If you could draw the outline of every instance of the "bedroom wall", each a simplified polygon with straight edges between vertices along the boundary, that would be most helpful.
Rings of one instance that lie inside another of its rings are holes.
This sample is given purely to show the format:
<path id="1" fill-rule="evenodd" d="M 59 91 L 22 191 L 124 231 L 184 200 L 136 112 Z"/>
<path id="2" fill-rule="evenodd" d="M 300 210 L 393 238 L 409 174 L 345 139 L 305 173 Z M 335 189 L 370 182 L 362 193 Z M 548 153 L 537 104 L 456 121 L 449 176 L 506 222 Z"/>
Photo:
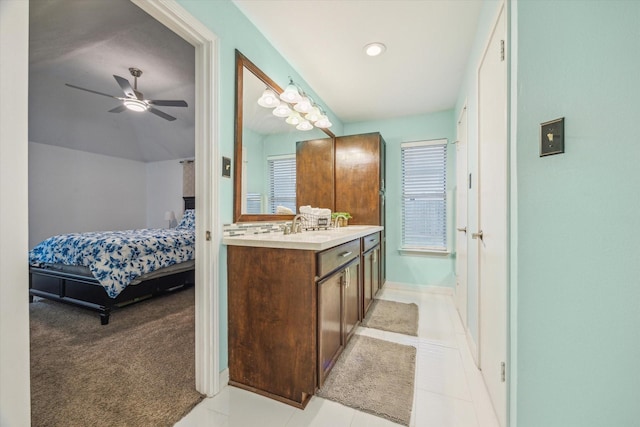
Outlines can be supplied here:
<path id="1" fill-rule="evenodd" d="M 455 174 L 455 138 L 455 126 L 456 122 L 453 109 L 425 115 L 356 123 L 345 124 L 345 135 L 373 132 L 380 132 L 386 143 L 386 193 L 387 281 L 418 286 L 434 286 L 455 287 L 455 259 L 453 254 L 455 242 L 454 228 L 455 208 L 454 204 Z M 447 153 L 447 215 L 448 219 L 447 234 L 449 244 L 452 254 L 447 255 L 437 254 L 400 254 L 402 230 L 401 192 L 401 159 L 400 144 L 404 142 L 437 139 L 444 138 L 449 141 Z"/>
<path id="2" fill-rule="evenodd" d="M 183 212 L 184 203 L 183 198 L 183 165 L 177 160 L 169 160 L 171 161 L 153 162 L 145 164 L 146 176 L 146 228 L 167 228 L 169 224 L 164 218 L 165 211 L 174 211 L 178 223 Z"/>
<path id="3" fill-rule="evenodd" d="M 147 223 L 146 200 L 146 172 L 144 163 L 37 143 L 29 142 L 29 248 L 51 235 L 63 233 L 120 229 L 145 228 Z"/>

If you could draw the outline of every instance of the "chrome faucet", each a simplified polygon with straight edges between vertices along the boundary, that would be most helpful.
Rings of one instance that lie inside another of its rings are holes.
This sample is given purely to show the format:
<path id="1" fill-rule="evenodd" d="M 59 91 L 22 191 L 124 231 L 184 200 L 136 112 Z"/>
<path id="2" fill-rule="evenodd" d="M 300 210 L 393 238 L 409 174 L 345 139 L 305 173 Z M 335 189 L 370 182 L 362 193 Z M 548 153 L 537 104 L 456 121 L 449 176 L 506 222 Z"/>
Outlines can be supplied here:
<path id="1" fill-rule="evenodd" d="M 302 232 L 302 226 L 301 221 L 303 217 L 301 214 L 296 214 L 298 215 L 295 215 L 292 221 L 291 228 L 291 233 L 298 233 Z"/>
<path id="2" fill-rule="evenodd" d="M 336 215 L 334 219 L 334 228 L 340 228 L 340 223 L 339 219 L 341 218 L 347 220 L 349 219 L 343 214 L 338 214 L 340 215 Z"/>

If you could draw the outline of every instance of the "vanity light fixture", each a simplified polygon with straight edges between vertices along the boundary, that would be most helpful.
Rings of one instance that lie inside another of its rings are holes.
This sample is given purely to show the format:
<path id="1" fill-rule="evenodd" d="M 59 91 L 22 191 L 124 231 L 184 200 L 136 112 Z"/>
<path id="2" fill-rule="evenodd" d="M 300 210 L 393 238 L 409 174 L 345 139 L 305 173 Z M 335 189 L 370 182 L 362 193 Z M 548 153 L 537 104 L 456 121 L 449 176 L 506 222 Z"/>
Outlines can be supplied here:
<path id="1" fill-rule="evenodd" d="M 272 108 L 276 107 L 281 103 L 276 94 L 272 89 L 266 88 L 261 96 L 258 101 L 259 105 L 266 108 Z"/>
<path id="2" fill-rule="evenodd" d="M 126 99 L 122 101 L 125 106 L 125 107 L 132 111 L 138 112 L 142 112 L 147 110 L 149 107 L 149 105 L 143 101 L 136 99 Z"/>
<path id="3" fill-rule="evenodd" d="M 272 113 L 275 116 L 284 118 L 289 116 L 290 115 L 292 111 L 287 103 L 280 103 L 279 105 L 275 107 Z"/>
<path id="4" fill-rule="evenodd" d="M 307 120 L 302 120 L 296 127 L 296 129 L 303 131 L 305 131 L 313 129 L 314 126 Z"/>
<path id="5" fill-rule="evenodd" d="M 257 102 L 261 106 L 267 108 L 273 108 L 272 114 L 278 117 L 286 118 L 286 123 L 293 125 L 299 130 L 311 130 L 315 127 L 320 128 L 330 128 L 332 125 L 322 108 L 318 105 L 289 77 L 290 81 L 284 91 L 279 96 L 279 100 L 276 92 L 267 87 Z"/>
<path id="6" fill-rule="evenodd" d="M 374 42 L 368 44 L 364 46 L 364 50 L 367 55 L 370 56 L 374 57 L 379 55 L 385 52 L 386 48 L 386 46 L 382 43 L 378 42 Z"/>

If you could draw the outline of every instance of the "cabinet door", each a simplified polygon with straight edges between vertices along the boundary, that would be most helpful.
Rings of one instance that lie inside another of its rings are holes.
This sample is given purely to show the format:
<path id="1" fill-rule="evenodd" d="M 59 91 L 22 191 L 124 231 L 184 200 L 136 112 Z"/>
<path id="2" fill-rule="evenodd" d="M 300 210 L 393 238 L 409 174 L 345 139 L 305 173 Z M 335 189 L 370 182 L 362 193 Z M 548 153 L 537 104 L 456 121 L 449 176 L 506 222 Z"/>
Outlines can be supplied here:
<path id="1" fill-rule="evenodd" d="M 344 347 L 342 313 L 343 289 L 343 282 L 345 279 L 345 274 L 343 270 L 337 272 L 318 283 L 318 387 L 322 386 L 326 377 L 330 371 Z"/>
<path id="2" fill-rule="evenodd" d="M 373 250 L 370 250 L 363 255 L 363 318 L 367 313 L 373 300 L 374 291 L 373 288 Z"/>
<path id="3" fill-rule="evenodd" d="M 381 138 L 379 133 L 366 134 L 337 137 L 335 141 L 335 210 L 341 212 L 349 212 L 353 218 L 348 221 L 352 224 L 381 225 L 381 202 Z"/>
<path id="4" fill-rule="evenodd" d="M 358 260 L 357 262 L 352 263 L 345 269 L 344 292 L 344 331 L 345 335 L 344 340 L 345 345 L 351 337 L 359 323 L 360 317 L 360 290 L 360 264 Z"/>
<path id="5" fill-rule="evenodd" d="M 371 251 L 372 253 L 371 282 L 373 295 L 375 296 L 381 289 L 383 284 L 381 280 L 381 266 L 380 259 L 381 249 L 379 245 Z"/>
<path id="6" fill-rule="evenodd" d="M 296 203 L 297 207 L 308 205 L 315 207 L 328 208 L 334 211 L 334 147 L 332 138 L 296 142 Z"/>

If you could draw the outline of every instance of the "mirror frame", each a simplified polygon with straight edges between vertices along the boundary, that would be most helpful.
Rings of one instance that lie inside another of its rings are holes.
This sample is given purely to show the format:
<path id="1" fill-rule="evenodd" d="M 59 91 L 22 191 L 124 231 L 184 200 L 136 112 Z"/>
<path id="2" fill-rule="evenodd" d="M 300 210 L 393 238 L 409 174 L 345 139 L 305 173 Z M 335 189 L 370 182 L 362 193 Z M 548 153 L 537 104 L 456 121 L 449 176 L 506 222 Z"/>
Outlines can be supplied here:
<path id="1" fill-rule="evenodd" d="M 239 51 L 236 48 L 236 71 L 235 94 L 235 140 L 234 183 L 234 211 L 233 213 L 234 223 L 241 222 L 276 221 L 284 221 L 293 219 L 294 215 L 272 214 L 244 214 L 241 212 L 242 208 L 242 179 L 243 155 L 242 151 L 243 131 L 243 72 L 245 68 L 252 72 L 255 76 L 278 94 L 282 93 L 283 89 Z M 329 129 L 320 129 L 330 137 L 335 139 L 335 135 Z"/>

